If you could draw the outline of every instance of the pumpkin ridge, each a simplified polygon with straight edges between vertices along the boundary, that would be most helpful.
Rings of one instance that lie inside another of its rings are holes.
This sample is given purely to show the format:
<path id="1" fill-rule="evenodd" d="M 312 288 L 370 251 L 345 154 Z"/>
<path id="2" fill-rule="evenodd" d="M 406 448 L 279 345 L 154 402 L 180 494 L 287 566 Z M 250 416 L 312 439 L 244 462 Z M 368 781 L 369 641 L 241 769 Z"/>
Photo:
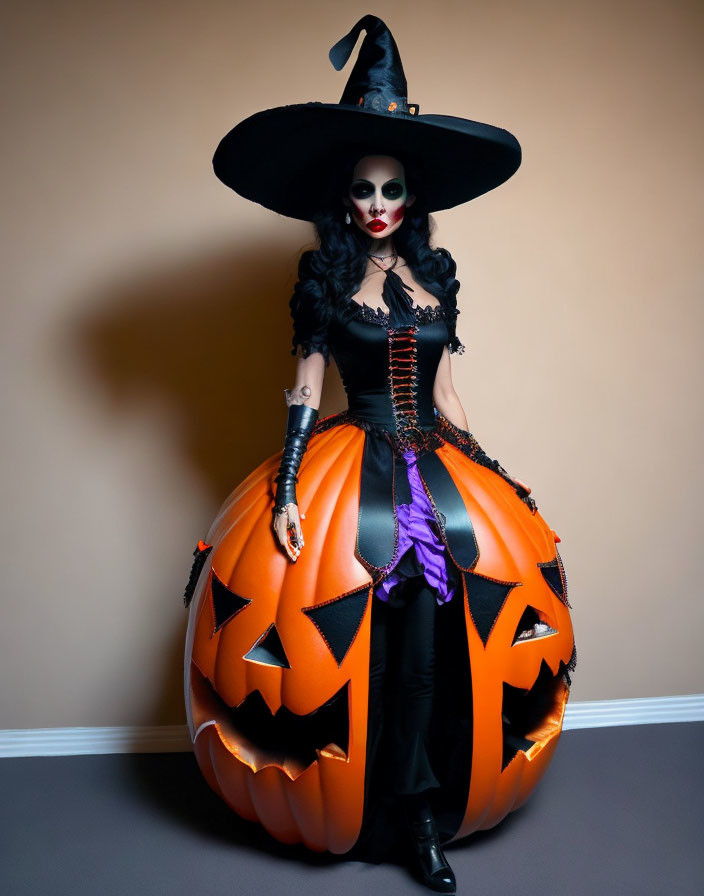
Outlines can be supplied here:
<path id="1" fill-rule="evenodd" d="M 497 474 L 484 476 L 481 481 L 482 488 L 491 493 L 495 498 L 496 503 L 500 503 L 509 510 L 512 518 L 520 527 L 531 547 L 535 559 L 541 556 L 534 534 L 536 529 L 535 525 L 528 527 L 512 498 L 516 493 L 512 491 L 509 495 L 498 482 L 506 482 Z M 492 514 L 484 511 L 486 517 L 491 523 L 492 528 L 498 539 L 512 558 L 519 572 L 518 565 L 514 557 L 514 551 L 510 549 L 500 528 L 492 521 Z M 531 515 L 530 520 L 535 521 L 535 515 Z M 545 536 L 542 526 L 540 526 L 541 534 Z M 469 458 L 466 458 L 472 463 L 477 464 Z M 521 503 L 520 499 L 516 497 L 515 500 Z M 504 484 L 510 488 L 508 482 Z M 493 472 L 488 470 L 489 475 Z"/>

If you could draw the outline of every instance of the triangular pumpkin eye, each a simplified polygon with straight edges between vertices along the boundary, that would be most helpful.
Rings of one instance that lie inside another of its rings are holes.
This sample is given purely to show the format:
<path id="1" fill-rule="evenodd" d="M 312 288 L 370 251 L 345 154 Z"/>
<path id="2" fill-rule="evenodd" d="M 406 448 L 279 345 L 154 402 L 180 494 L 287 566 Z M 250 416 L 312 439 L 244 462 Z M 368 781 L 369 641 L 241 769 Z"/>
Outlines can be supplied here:
<path id="1" fill-rule="evenodd" d="M 552 626 L 547 620 L 546 614 L 538 611 L 533 607 L 529 605 L 524 611 L 516 629 L 512 646 L 519 643 L 523 643 L 557 633 L 557 629 Z"/>
<path id="2" fill-rule="evenodd" d="M 357 590 L 309 608 L 303 608 L 302 612 L 309 616 L 320 632 L 337 663 L 340 667 L 359 630 L 367 604 L 370 589 L 367 585 Z"/>
<path id="3" fill-rule="evenodd" d="M 264 633 L 255 643 L 245 656 L 244 659 L 267 665 L 290 668 L 290 665 L 286 655 L 278 632 L 274 623 L 272 623 Z"/>
<path id="4" fill-rule="evenodd" d="M 545 580 L 556 595 L 566 606 L 571 607 L 568 600 L 567 591 L 567 582 L 563 564 L 559 553 L 556 548 L 556 557 L 547 562 L 537 564 Z"/>
<path id="5" fill-rule="evenodd" d="M 213 570 L 211 585 L 212 604 L 214 624 L 213 636 L 238 613 L 250 604 L 252 600 L 243 597 L 230 590 L 217 576 Z"/>
<path id="6" fill-rule="evenodd" d="M 510 591 L 521 584 L 517 582 L 504 582 L 486 577 L 476 573 L 463 572 L 466 585 L 469 608 L 476 629 L 485 646 L 495 623 Z"/>

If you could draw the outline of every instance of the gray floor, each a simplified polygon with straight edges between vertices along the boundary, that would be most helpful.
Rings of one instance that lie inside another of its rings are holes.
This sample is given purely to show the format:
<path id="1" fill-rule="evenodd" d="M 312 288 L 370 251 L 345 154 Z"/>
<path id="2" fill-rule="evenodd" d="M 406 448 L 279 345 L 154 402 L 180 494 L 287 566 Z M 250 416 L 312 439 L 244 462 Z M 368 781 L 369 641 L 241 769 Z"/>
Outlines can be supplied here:
<path id="1" fill-rule="evenodd" d="M 256 826 L 239 821 L 205 785 L 190 754 L 9 759 L 0 761 L 0 886 L 2 894 L 68 894 L 196 896 L 203 894 L 258 894 L 288 896 L 289 892 L 339 896 L 429 892 L 413 880 L 402 863 L 373 864 L 314 854 L 300 847 L 283 847 Z M 704 891 L 704 787 L 704 722 L 608 728 L 565 732 L 547 774 L 527 804 L 492 831 L 474 835 L 445 849 L 458 880 L 458 894 L 528 896 L 619 894 L 625 896 L 700 896 Z"/>

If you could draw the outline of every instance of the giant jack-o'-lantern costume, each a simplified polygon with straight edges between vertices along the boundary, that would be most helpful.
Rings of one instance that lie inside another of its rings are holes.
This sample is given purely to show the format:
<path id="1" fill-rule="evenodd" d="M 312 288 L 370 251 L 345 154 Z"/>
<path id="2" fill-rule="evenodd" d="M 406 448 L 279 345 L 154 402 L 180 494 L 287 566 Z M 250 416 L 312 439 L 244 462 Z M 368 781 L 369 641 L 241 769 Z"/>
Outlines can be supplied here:
<path id="1" fill-rule="evenodd" d="M 458 283 L 450 254 L 428 244 L 428 214 L 473 199 L 506 181 L 520 165 L 520 146 L 508 131 L 466 119 L 426 114 L 407 102 L 406 82 L 394 38 L 380 18 L 365 16 L 329 53 L 335 69 L 342 69 L 363 29 L 366 33 L 340 104 L 308 103 L 265 110 L 240 123 L 222 139 L 214 157 L 215 174 L 234 191 L 283 215 L 314 222 L 322 246 L 303 255 L 291 307 L 299 364 L 317 355 L 322 371 L 333 356 L 347 392 L 348 410 L 319 420 L 308 389 L 287 390 L 288 420 L 284 449 L 261 464 L 234 490 L 196 550 L 185 599 L 190 608 L 185 667 L 186 703 L 195 756 L 208 783 L 242 818 L 260 822 L 277 840 L 341 854 L 405 836 L 423 882 L 436 891 L 454 892 L 455 880 L 440 845 L 493 825 L 527 799 L 550 761 L 558 740 L 576 656 L 558 537 L 541 516 L 528 488 L 485 454 L 471 433 L 439 412 L 436 390 L 439 366 L 464 349 L 455 332 Z M 370 157 L 404 164 L 391 188 L 356 178 L 356 206 L 340 201 L 360 161 Z M 374 228 L 384 230 L 386 207 L 412 192 L 416 203 L 403 205 L 389 255 L 375 254 Z M 360 300 L 362 283 L 377 283 L 378 308 Z M 276 539 L 276 518 L 291 522 L 285 545 Z"/>

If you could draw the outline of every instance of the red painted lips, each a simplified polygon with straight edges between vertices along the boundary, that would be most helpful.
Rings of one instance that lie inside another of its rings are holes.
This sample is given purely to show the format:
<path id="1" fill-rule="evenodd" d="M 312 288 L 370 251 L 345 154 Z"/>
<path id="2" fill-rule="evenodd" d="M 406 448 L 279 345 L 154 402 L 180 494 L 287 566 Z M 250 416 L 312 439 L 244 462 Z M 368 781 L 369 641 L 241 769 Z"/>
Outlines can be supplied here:
<path id="1" fill-rule="evenodd" d="M 374 219 L 365 225 L 370 230 L 374 232 L 380 232 L 387 228 L 387 224 L 379 219 Z"/>

